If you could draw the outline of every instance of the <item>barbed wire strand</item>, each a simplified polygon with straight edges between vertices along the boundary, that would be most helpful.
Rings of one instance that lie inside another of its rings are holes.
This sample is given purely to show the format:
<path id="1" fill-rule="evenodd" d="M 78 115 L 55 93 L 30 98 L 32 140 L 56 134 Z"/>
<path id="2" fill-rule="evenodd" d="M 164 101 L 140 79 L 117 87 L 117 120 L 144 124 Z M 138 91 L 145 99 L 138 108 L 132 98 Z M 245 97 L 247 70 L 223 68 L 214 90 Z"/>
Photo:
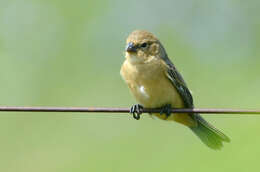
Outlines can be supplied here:
<path id="1" fill-rule="evenodd" d="M 130 112 L 130 108 L 121 108 L 101 107 L 50 107 L 30 106 L 0 106 L 0 112 L 66 112 L 97 113 L 128 113 Z M 244 109 L 221 109 L 201 108 L 195 108 L 191 109 L 187 108 L 177 108 L 175 109 L 171 109 L 172 114 L 173 113 L 191 113 L 212 114 L 259 114 L 260 116 L 260 110 Z M 162 109 L 157 108 L 157 109 L 144 108 L 141 112 L 142 113 L 160 113 Z"/>

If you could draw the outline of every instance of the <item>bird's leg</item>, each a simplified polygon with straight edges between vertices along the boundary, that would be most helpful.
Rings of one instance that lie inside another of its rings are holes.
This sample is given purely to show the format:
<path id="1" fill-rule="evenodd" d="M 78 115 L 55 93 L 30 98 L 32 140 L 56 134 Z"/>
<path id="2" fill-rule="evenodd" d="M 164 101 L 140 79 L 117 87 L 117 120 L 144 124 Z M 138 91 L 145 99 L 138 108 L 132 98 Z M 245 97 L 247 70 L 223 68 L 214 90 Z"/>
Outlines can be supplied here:
<path id="1" fill-rule="evenodd" d="M 133 116 L 134 119 L 139 120 L 140 119 L 140 115 L 141 115 L 143 110 L 143 106 L 139 105 L 141 104 L 135 104 L 137 105 L 133 105 L 130 109 L 130 112 Z"/>
<path id="2" fill-rule="evenodd" d="M 172 105 L 168 104 L 166 105 L 161 108 L 162 110 L 160 112 L 161 115 L 164 114 L 166 115 L 166 120 L 171 114 L 171 106 Z"/>

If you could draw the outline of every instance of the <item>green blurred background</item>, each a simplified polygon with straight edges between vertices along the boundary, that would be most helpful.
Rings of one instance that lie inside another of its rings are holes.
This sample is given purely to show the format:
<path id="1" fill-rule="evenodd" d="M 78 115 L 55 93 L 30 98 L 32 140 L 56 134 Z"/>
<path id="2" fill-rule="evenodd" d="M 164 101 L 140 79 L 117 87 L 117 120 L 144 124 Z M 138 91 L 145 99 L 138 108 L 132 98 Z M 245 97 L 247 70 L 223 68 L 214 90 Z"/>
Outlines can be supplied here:
<path id="1" fill-rule="evenodd" d="M 215 1 L 148 1 L 127 1 L 113 0 L 94 1 L 78 0 L 74 1 L 52 0 L 0 0 L 0 105 L 39 106 L 82 106 L 129 107 L 136 102 L 118 73 L 124 58 L 125 39 L 133 29 L 145 29 L 154 33 L 164 45 L 170 57 L 184 77 L 193 92 L 196 106 L 202 108 L 260 108 L 260 46 L 260 4 L 258 0 L 246 1 L 223 0 Z M 0 112 L 0 172 L 30 172 L 111 171 L 115 172 L 142 171 L 233 171 L 237 172 L 259 170 L 260 136 L 260 117 L 245 115 L 204 115 L 206 119 L 233 139 L 230 144 L 226 144 L 221 151 L 213 151 L 205 146 L 186 128 L 176 123 L 154 120 L 145 115 L 138 121 L 132 119 L 130 115 L 106 114 L 52 113 L 14 113 Z"/>

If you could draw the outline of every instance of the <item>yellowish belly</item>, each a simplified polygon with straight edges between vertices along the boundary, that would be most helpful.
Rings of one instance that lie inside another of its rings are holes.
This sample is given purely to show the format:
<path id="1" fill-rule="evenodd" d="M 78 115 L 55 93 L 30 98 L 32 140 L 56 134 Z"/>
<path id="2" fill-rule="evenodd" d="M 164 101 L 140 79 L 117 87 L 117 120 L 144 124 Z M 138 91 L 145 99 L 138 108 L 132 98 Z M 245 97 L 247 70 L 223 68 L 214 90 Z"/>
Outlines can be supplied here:
<path id="1" fill-rule="evenodd" d="M 153 78 L 153 80 L 141 80 L 137 82 L 133 82 L 133 84 L 131 84 L 130 88 L 135 97 L 136 97 L 137 101 L 146 107 L 150 108 L 154 108 L 161 107 L 167 104 L 171 104 L 174 107 L 183 107 L 183 103 L 181 98 L 176 90 L 170 82 L 165 76 L 162 76 L 157 78 Z"/>

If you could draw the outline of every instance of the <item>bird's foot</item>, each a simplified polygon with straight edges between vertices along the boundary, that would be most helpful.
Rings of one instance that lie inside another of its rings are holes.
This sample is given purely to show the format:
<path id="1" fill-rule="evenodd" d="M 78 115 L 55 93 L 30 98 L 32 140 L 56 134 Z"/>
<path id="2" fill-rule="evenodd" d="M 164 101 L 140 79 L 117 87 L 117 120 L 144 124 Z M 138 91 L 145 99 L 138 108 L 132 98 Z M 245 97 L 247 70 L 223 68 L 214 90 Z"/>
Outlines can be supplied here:
<path id="1" fill-rule="evenodd" d="M 166 120 L 171 114 L 171 106 L 172 105 L 168 104 L 164 106 L 163 106 L 161 111 L 160 112 L 161 115 L 164 114 L 166 115 Z"/>
<path id="2" fill-rule="evenodd" d="M 130 112 L 133 116 L 134 119 L 139 120 L 140 119 L 140 115 L 141 115 L 143 110 L 143 106 L 139 105 L 141 104 L 135 104 L 137 105 L 133 105 L 130 109 Z"/>

